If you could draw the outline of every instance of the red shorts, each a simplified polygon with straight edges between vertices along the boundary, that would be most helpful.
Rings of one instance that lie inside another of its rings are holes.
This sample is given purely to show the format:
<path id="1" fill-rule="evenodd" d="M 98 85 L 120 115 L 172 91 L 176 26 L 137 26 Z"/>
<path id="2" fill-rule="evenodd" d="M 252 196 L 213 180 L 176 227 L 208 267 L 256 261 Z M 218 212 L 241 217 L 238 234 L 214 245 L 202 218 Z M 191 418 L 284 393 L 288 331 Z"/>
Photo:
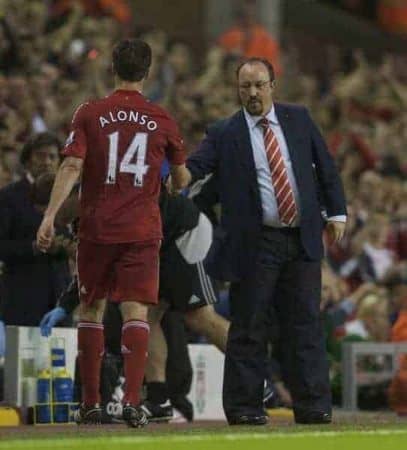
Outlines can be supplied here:
<path id="1" fill-rule="evenodd" d="M 156 304 L 158 300 L 159 258 L 160 241 L 140 243 L 100 244 L 81 239 L 78 245 L 77 260 L 80 300 L 89 306 L 96 300 L 107 298 L 112 302 L 135 301 L 150 304 Z"/>

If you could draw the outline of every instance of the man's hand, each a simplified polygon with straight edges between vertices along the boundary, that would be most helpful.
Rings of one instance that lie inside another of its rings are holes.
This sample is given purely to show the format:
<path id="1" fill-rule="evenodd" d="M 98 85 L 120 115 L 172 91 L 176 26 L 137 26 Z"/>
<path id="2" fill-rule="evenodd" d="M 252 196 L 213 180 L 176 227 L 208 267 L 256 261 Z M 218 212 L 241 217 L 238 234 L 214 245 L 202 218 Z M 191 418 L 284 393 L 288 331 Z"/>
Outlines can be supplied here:
<path id="1" fill-rule="evenodd" d="M 327 233 L 328 237 L 328 241 L 329 245 L 331 245 L 335 243 L 338 243 L 343 237 L 345 232 L 346 224 L 345 222 L 335 221 L 328 221 L 326 228 Z"/>
<path id="2" fill-rule="evenodd" d="M 191 183 L 192 176 L 189 170 L 185 164 L 179 165 L 174 165 L 170 164 L 170 175 L 168 178 L 168 182 L 171 188 L 170 192 L 178 190 L 179 191 L 187 187 Z"/>
<path id="3" fill-rule="evenodd" d="M 37 233 L 37 245 L 38 249 L 42 252 L 46 252 L 51 246 L 55 233 L 54 222 L 54 218 L 51 216 L 44 216 L 44 217 L 40 226 Z"/>
<path id="4" fill-rule="evenodd" d="M 179 195 L 182 191 L 182 189 L 179 189 L 175 188 L 173 183 L 171 175 L 169 175 L 166 180 L 165 185 L 169 194 L 172 195 Z"/>

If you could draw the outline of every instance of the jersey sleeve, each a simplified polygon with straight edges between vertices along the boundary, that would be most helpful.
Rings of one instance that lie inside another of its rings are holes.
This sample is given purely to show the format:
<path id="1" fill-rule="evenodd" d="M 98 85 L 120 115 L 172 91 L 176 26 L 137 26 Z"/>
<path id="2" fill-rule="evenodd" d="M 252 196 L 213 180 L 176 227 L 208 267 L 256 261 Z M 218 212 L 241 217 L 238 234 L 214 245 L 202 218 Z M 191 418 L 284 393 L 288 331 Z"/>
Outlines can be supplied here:
<path id="1" fill-rule="evenodd" d="M 65 145 L 62 151 L 62 156 L 70 156 L 78 158 L 85 159 L 87 150 L 87 142 L 85 130 L 86 108 L 87 103 L 86 103 L 79 106 L 75 112 L 72 119 L 71 128 L 69 135 L 65 143 Z"/>
<path id="2" fill-rule="evenodd" d="M 174 120 L 171 120 L 169 129 L 168 134 L 168 138 L 166 152 L 166 156 L 170 164 L 175 165 L 181 165 L 185 163 L 186 159 L 186 151 L 184 146 L 184 142 L 177 125 Z"/>

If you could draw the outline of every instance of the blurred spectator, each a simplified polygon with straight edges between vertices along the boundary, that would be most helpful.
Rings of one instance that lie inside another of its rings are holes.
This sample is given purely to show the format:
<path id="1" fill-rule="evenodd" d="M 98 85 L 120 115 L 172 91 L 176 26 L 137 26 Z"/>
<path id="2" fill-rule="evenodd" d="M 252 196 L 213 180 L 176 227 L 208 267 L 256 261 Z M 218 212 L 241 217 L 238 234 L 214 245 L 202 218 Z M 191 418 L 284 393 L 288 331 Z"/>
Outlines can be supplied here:
<path id="1" fill-rule="evenodd" d="M 324 3 L 327 3 L 331 5 L 333 3 L 338 7 L 354 15 L 373 20 L 376 18 L 376 5 L 378 2 L 378 0 L 320 0 Z"/>
<path id="2" fill-rule="evenodd" d="M 377 0 L 340 0 L 340 5 L 341 3 L 342 8 L 351 13 L 368 19 L 375 19 L 376 15 L 376 8 Z"/>
<path id="3" fill-rule="evenodd" d="M 168 37 L 164 31 L 154 28 L 148 28 L 139 32 L 139 37 L 150 45 L 152 52 L 152 64 L 149 71 L 149 75 L 145 82 L 145 91 L 146 95 L 151 101 L 160 102 L 165 98 L 168 93 L 168 90 L 171 84 L 174 81 L 167 69 L 167 57 Z"/>
<path id="4" fill-rule="evenodd" d="M 96 17 L 105 16 L 110 16 L 122 24 L 129 24 L 132 20 L 132 12 L 130 6 L 126 0 L 54 0 L 51 9 L 51 14 L 57 16 L 66 14 L 73 7 L 75 3 L 81 3 L 85 14 Z"/>
<path id="5" fill-rule="evenodd" d="M 6 166 L 2 158 L 0 156 L 0 189 L 9 184 L 12 180 L 12 176 L 10 172 Z"/>
<path id="6" fill-rule="evenodd" d="M 387 240 L 390 229 L 390 223 L 387 215 L 376 214 L 369 217 L 368 222 L 365 227 L 354 236 L 354 241 L 353 245 L 357 261 L 357 268 L 360 279 L 364 281 L 383 281 L 393 264 L 395 259 L 395 255 L 390 250 L 386 248 Z"/>
<path id="7" fill-rule="evenodd" d="M 403 34 L 407 34 L 407 0 L 379 0 L 377 12 L 379 22 L 384 29 L 391 32 L 396 33 Z"/>
<path id="8" fill-rule="evenodd" d="M 276 75 L 280 75 L 282 70 L 279 55 L 280 51 L 278 43 L 264 27 L 258 23 L 256 11 L 256 0 L 244 0 L 241 4 L 240 8 L 237 12 L 235 25 L 231 28 L 223 33 L 219 38 L 219 44 L 225 51 L 237 54 L 237 55 L 247 57 L 263 57 L 272 62 Z"/>
<path id="9" fill-rule="evenodd" d="M 388 340 L 389 336 L 389 327 L 388 312 L 386 298 L 382 296 L 377 293 L 367 295 L 361 299 L 357 307 L 355 319 L 347 322 L 344 325 L 345 336 L 353 335 L 365 340 L 370 340 L 378 342 L 384 342 Z"/>
<path id="10" fill-rule="evenodd" d="M 39 252 L 35 243 L 36 233 L 42 218 L 42 212 L 33 201 L 32 190 L 36 179 L 46 172 L 55 172 L 59 163 L 59 152 L 62 146 L 56 137 L 48 133 L 43 133 L 31 137 L 26 143 L 21 154 L 21 161 L 25 170 L 23 178 L 19 181 L 9 185 L 0 190 L 0 259 L 4 264 L 1 280 L 1 291 L 0 296 L 1 306 L 0 320 L 4 321 L 6 325 L 36 326 L 47 311 L 53 308 L 60 293 L 67 285 L 70 279 L 70 273 L 66 254 L 57 237 L 50 252 L 46 254 Z"/>
<path id="11" fill-rule="evenodd" d="M 18 64 L 17 57 L 16 39 L 11 28 L 8 23 L 5 17 L 0 16 L 0 73 L 7 75 L 11 74 L 15 69 Z"/>

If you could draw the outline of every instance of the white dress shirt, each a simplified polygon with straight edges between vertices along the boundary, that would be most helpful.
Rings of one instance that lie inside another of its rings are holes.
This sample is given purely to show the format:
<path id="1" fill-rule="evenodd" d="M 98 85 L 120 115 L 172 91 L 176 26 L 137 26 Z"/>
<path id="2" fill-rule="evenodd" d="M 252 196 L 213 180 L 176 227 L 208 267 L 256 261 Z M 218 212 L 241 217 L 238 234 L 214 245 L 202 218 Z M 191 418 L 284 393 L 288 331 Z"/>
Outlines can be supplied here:
<path id="1" fill-rule="evenodd" d="M 264 142 L 263 129 L 258 123 L 264 116 L 252 116 L 243 108 L 246 121 L 248 126 L 253 153 L 263 212 L 263 224 L 272 227 L 281 227 L 286 226 L 280 221 L 277 203 L 273 186 L 270 169 L 266 154 Z M 277 139 L 287 172 L 288 179 L 293 192 L 295 201 L 297 208 L 297 217 L 291 226 L 295 227 L 299 226 L 301 218 L 301 207 L 299 193 L 286 140 L 282 129 L 280 125 L 273 105 L 271 109 L 265 116 L 268 119 L 270 127 Z M 346 222 L 346 215 L 334 216 L 328 218 L 329 221 L 337 221 Z"/>

